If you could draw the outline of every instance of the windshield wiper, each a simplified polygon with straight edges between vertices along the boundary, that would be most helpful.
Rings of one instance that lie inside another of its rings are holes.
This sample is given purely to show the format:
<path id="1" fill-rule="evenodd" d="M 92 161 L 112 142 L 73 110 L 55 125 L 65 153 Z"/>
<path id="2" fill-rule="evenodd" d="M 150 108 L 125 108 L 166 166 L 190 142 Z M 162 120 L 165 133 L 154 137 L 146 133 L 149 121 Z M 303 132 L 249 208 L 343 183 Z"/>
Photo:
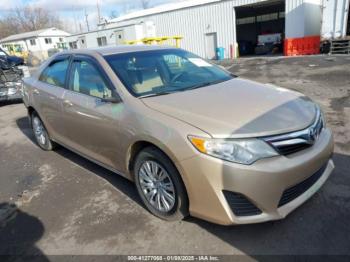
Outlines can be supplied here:
<path id="1" fill-rule="evenodd" d="M 227 80 L 221 80 L 223 79 L 215 81 L 201 83 L 196 85 L 194 85 L 190 87 L 185 89 L 186 90 L 190 90 L 199 88 L 212 85 L 220 83 L 225 81 L 229 81 Z"/>
<path id="2" fill-rule="evenodd" d="M 139 96 L 138 98 L 144 98 L 158 96 L 165 95 L 177 92 L 178 90 L 176 91 L 165 91 L 156 93 L 152 93 Z"/>

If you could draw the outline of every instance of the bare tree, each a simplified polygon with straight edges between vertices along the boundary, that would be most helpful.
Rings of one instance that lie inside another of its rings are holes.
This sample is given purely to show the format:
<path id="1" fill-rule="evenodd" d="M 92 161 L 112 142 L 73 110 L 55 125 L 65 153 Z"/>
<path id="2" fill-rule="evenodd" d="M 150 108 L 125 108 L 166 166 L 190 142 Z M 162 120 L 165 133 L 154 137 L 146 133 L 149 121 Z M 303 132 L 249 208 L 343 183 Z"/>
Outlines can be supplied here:
<path id="1" fill-rule="evenodd" d="M 50 27 L 56 27 L 60 28 L 62 25 L 62 23 L 58 16 L 52 13 L 45 9 L 38 7 L 33 8 L 29 6 L 14 9 L 10 14 L 0 19 L 0 38 L 2 38 L 12 34 L 42 29 Z"/>

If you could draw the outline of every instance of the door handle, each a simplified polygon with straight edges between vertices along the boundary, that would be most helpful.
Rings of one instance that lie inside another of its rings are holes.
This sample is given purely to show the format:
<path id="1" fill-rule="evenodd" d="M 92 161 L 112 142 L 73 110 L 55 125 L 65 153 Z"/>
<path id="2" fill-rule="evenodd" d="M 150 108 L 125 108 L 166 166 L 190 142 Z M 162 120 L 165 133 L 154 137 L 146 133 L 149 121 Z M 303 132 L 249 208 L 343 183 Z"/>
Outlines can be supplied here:
<path id="1" fill-rule="evenodd" d="M 63 101 L 64 105 L 69 107 L 73 106 L 73 103 L 72 102 L 68 100 L 65 100 Z"/>
<path id="2" fill-rule="evenodd" d="M 34 89 L 33 92 L 33 94 L 37 95 L 41 94 L 40 93 L 38 89 Z"/>

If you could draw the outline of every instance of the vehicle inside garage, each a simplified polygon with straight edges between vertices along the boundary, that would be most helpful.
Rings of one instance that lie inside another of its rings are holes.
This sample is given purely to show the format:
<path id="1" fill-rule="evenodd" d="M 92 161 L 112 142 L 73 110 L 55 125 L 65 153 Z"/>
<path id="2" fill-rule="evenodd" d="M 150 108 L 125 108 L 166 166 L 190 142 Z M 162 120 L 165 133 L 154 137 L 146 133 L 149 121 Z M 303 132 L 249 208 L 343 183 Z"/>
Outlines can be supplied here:
<path id="1" fill-rule="evenodd" d="M 281 0 L 271 0 L 271 1 L 249 5 L 238 7 L 235 8 L 236 16 L 236 30 L 239 53 L 241 56 L 248 55 L 261 55 L 283 53 L 283 42 L 285 30 L 285 1 Z"/>

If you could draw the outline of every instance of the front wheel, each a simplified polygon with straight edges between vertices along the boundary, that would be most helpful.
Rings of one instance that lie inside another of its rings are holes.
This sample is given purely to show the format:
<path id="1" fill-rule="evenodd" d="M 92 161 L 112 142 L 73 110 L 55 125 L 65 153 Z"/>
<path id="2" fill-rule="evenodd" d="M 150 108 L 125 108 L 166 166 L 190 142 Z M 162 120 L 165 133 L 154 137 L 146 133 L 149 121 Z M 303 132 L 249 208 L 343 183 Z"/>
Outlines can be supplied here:
<path id="1" fill-rule="evenodd" d="M 149 211 L 156 216 L 166 220 L 179 220 L 188 215 L 188 200 L 185 188 L 178 172 L 174 165 L 166 155 L 156 148 L 150 147 L 141 151 L 137 157 L 135 162 L 134 169 L 135 181 L 138 192 L 143 202 Z"/>
<path id="2" fill-rule="evenodd" d="M 53 143 L 50 139 L 47 131 L 42 121 L 36 113 L 33 113 L 31 117 L 32 125 L 33 130 L 36 141 L 39 146 L 44 150 L 49 151 L 53 149 Z"/>

